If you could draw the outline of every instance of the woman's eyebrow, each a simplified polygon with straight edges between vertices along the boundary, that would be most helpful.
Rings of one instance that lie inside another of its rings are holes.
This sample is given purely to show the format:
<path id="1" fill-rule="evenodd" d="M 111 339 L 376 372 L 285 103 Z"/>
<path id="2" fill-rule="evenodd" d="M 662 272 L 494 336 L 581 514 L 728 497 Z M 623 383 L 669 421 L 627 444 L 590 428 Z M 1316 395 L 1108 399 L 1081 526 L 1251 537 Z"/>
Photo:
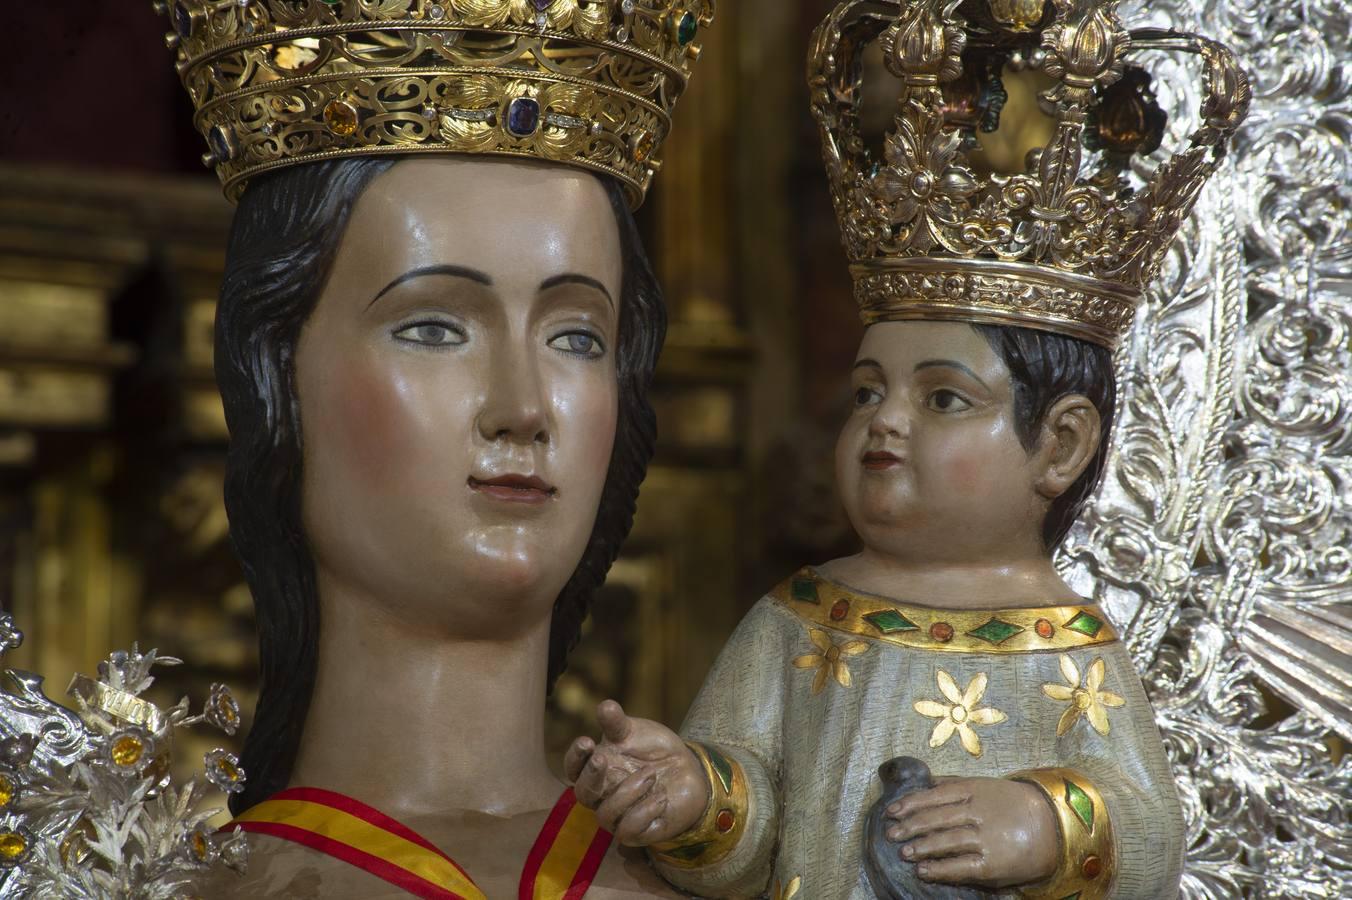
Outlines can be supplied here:
<path id="1" fill-rule="evenodd" d="M 440 264 L 413 269 L 397 277 L 378 292 L 368 305 L 368 309 L 389 292 L 395 288 L 411 280 L 422 277 L 440 275 L 465 279 L 487 286 L 493 286 L 493 279 L 486 273 L 469 267 L 449 264 Z"/>
<path id="2" fill-rule="evenodd" d="M 600 292 L 608 301 L 614 311 L 614 299 L 603 283 L 596 279 L 579 273 L 565 273 L 545 279 L 539 286 L 538 291 L 543 292 L 563 284 L 576 284 L 590 287 Z"/>
<path id="3" fill-rule="evenodd" d="M 991 390 L 988 384 L 970 368 L 958 361 L 945 359 L 934 359 L 920 362 L 915 367 L 914 371 L 918 372 L 923 369 L 937 367 L 949 367 L 957 369 L 966 374 L 980 384 L 988 391 Z"/>
<path id="4" fill-rule="evenodd" d="M 879 362 L 871 358 L 864 358 L 855 362 L 852 368 L 854 370 L 865 367 L 871 367 L 879 369 L 883 368 Z"/>

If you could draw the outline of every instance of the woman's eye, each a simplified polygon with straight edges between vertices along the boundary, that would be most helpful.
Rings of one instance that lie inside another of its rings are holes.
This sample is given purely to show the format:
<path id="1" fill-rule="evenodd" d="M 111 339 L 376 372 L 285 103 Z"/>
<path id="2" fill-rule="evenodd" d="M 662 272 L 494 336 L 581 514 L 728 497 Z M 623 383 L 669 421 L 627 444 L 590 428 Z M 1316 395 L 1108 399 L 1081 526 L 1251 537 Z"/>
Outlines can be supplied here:
<path id="1" fill-rule="evenodd" d="M 463 332 L 448 324 L 436 322 L 422 322 L 405 326 L 394 333 L 395 338 L 406 342 L 429 346 L 449 346 L 464 343 L 465 339 Z"/>
<path id="2" fill-rule="evenodd" d="M 604 354 L 604 348 L 598 338 L 590 333 L 577 331 L 562 334 L 552 339 L 549 343 L 550 347 L 572 354 L 589 358 L 598 358 Z"/>
<path id="3" fill-rule="evenodd" d="M 854 396 L 854 406 L 861 407 L 873 402 L 880 398 L 880 394 L 875 389 L 867 387 L 860 387 L 856 389 Z"/>
<path id="4" fill-rule="evenodd" d="M 931 393 L 927 399 L 927 406 L 932 410 L 946 413 L 963 411 L 971 408 L 971 403 L 958 394 L 950 390 L 941 389 Z"/>

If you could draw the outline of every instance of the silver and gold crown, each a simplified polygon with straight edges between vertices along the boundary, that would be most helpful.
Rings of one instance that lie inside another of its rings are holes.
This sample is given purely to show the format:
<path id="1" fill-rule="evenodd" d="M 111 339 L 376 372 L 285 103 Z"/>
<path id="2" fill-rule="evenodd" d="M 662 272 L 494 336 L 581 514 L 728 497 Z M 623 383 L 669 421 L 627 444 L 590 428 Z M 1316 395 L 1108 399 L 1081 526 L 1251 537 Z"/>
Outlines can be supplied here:
<path id="1" fill-rule="evenodd" d="M 658 165 L 657 152 L 671 128 L 671 112 L 699 55 L 700 31 L 713 20 L 715 0 L 174 0 L 155 3 L 173 26 L 165 40 L 177 55 L 177 69 L 196 108 L 195 124 L 210 146 L 203 162 L 215 166 L 229 198 L 237 199 L 252 176 L 292 164 L 350 156 L 440 152 L 502 155 L 565 163 L 614 176 L 625 185 L 632 207 L 640 205 Z"/>
<path id="2" fill-rule="evenodd" d="M 1247 112 L 1251 88 L 1232 52 L 1213 40 L 1172 31 L 1124 29 L 1112 0 L 842 0 L 817 30 L 808 59 L 813 112 L 820 128 L 831 186 L 863 320 L 950 319 L 1042 328 L 1112 347 L 1129 328 L 1145 287 L 1159 270 L 1170 244 Z M 1126 177 L 1131 158 L 1159 148 L 1166 118 L 1154 100 L 1148 73 L 1128 63 L 1128 55 L 1143 50 L 1178 50 L 1200 55 L 1205 80 L 1199 124 L 1186 147 L 1155 169 L 1142 187 L 1133 188 Z M 1053 120 L 1051 140 L 1028 153 L 1025 172 L 982 174 L 970 159 L 977 130 L 993 131 L 1006 95 L 999 77 L 1007 66 L 1041 71 L 1051 85 L 1037 96 L 1040 108 Z M 876 42 L 900 88 L 899 104 L 880 157 L 869 150 L 860 128 L 864 49 Z"/>

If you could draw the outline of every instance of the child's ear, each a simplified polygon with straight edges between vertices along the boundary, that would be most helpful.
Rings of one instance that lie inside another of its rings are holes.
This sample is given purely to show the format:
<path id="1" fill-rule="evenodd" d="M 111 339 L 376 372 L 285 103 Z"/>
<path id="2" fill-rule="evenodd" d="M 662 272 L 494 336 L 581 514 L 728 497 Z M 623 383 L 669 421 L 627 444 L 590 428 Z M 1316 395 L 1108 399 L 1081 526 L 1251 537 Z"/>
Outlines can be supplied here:
<path id="1" fill-rule="evenodd" d="M 1043 418 L 1036 454 L 1039 470 L 1036 475 L 1035 487 L 1042 496 L 1052 501 L 1067 491 L 1086 470 L 1099 450 L 1101 439 L 1101 417 L 1089 398 L 1076 394 L 1063 397 L 1056 401 Z"/>

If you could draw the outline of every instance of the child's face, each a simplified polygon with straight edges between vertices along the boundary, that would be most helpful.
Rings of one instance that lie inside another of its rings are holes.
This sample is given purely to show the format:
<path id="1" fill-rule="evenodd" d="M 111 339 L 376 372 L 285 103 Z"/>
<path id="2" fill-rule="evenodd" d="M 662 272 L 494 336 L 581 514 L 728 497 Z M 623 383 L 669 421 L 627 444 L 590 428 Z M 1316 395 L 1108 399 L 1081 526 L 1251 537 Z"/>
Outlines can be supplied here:
<path id="1" fill-rule="evenodd" d="M 866 330 L 853 372 L 854 406 L 837 443 L 836 475 L 846 512 L 867 548 L 892 557 L 936 562 L 993 561 L 1026 556 L 1030 549 L 1040 551 L 1040 527 L 1048 505 L 1037 489 L 1037 460 L 1021 444 L 1016 429 L 1011 376 L 999 355 L 979 333 L 964 322 L 882 322 Z"/>

